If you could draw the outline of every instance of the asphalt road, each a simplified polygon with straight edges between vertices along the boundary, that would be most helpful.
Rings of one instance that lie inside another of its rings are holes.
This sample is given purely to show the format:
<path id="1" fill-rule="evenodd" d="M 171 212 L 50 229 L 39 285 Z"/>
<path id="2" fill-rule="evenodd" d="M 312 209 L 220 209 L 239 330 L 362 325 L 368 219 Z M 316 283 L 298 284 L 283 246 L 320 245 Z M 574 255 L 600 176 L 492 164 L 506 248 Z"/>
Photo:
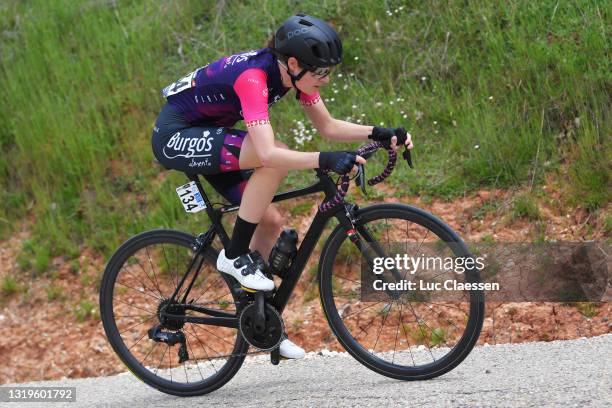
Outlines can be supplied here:
<path id="1" fill-rule="evenodd" d="M 248 358 L 236 376 L 221 389 L 202 397 L 180 398 L 161 393 L 147 386 L 128 373 L 108 377 L 28 383 L 18 386 L 75 386 L 77 403 L 5 403 L 0 405 L 10 407 L 40 406 L 47 407 L 55 406 L 82 407 L 108 406 L 151 407 L 163 406 L 174 407 L 218 406 L 239 407 L 354 407 L 358 406 L 425 407 L 472 407 L 476 406 L 497 407 L 567 407 L 612 406 L 612 333 L 594 338 L 551 342 L 500 345 L 477 347 L 458 368 L 437 379 L 417 382 L 403 382 L 387 378 L 366 369 L 345 353 L 308 353 L 307 358 L 297 361 L 284 361 L 278 366 L 272 366 L 264 356 Z"/>

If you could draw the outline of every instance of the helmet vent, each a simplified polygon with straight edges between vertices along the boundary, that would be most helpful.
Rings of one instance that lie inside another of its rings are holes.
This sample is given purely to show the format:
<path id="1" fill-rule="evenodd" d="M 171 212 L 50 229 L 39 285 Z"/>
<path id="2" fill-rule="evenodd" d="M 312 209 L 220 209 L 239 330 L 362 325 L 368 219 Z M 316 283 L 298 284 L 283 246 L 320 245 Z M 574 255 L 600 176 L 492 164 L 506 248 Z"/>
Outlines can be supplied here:
<path id="1" fill-rule="evenodd" d="M 311 47 L 312 53 L 314 54 L 316 58 L 322 58 L 321 52 L 320 52 L 319 47 L 318 47 L 315 45 L 312 46 Z"/>
<path id="2" fill-rule="evenodd" d="M 309 21 L 304 19 L 300 19 L 299 24 L 307 26 L 313 26 L 313 24 Z"/>

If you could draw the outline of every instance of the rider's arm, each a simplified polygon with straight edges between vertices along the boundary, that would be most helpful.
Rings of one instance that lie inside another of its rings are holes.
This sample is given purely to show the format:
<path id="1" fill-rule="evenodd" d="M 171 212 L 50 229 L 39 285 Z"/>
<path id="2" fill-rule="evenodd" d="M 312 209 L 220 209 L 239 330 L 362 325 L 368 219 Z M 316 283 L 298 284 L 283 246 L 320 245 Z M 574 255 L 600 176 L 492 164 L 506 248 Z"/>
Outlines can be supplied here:
<path id="1" fill-rule="evenodd" d="M 248 132 L 260 161 L 264 167 L 279 167 L 293 169 L 307 169 L 319 167 L 319 152 L 300 152 L 282 148 L 275 146 L 274 141 L 274 133 L 271 124 L 259 124 L 248 128 Z"/>
<path id="2" fill-rule="evenodd" d="M 237 78 L 234 84 L 234 88 L 240 100 L 244 119 L 249 134 L 261 164 L 265 167 L 279 167 L 293 169 L 306 169 L 318 167 L 319 152 L 299 152 L 277 147 L 274 142 L 274 133 L 269 121 L 268 108 L 268 93 L 265 70 L 253 68 L 245 71 Z"/>
<path id="3" fill-rule="evenodd" d="M 345 141 L 366 141 L 372 132 L 373 126 L 366 126 L 336 119 L 331 116 L 318 94 L 299 98 L 305 112 L 319 133 L 325 138 L 330 140 Z"/>

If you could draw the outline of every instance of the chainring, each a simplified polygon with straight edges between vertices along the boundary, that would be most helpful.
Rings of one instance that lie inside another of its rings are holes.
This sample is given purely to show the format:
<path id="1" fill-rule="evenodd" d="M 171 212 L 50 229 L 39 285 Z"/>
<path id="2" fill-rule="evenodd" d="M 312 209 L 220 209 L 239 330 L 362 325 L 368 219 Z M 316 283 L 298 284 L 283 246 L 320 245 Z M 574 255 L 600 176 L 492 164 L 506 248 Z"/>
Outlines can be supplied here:
<path id="1" fill-rule="evenodd" d="M 256 303 L 251 303 L 244 308 L 240 314 L 239 321 L 239 330 L 244 339 L 252 346 L 262 351 L 269 351 L 279 346 L 284 334 L 284 324 L 282 318 L 274 307 L 269 304 L 265 304 L 266 330 L 263 334 L 256 334 L 254 328 L 254 321 L 257 307 Z"/>

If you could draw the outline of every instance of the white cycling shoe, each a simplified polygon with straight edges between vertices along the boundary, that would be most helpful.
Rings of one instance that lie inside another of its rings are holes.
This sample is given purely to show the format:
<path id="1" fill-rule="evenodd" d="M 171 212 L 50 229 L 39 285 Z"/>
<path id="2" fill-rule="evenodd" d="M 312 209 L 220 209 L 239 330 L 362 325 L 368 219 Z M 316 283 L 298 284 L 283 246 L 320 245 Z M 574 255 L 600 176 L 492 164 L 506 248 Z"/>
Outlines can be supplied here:
<path id="1" fill-rule="evenodd" d="M 286 337 L 280 344 L 279 348 L 279 352 L 280 356 L 289 359 L 299 359 L 304 358 L 305 354 L 304 348 L 303 349 L 292 342 Z"/>
<path id="2" fill-rule="evenodd" d="M 236 258 L 230 259 L 225 256 L 225 249 L 222 249 L 219 254 L 216 267 L 220 271 L 228 274 L 237 279 L 244 288 L 259 291 L 270 291 L 274 289 L 274 281 L 266 277 L 263 271 L 265 267 L 265 263 L 257 250 L 240 256 Z"/>

